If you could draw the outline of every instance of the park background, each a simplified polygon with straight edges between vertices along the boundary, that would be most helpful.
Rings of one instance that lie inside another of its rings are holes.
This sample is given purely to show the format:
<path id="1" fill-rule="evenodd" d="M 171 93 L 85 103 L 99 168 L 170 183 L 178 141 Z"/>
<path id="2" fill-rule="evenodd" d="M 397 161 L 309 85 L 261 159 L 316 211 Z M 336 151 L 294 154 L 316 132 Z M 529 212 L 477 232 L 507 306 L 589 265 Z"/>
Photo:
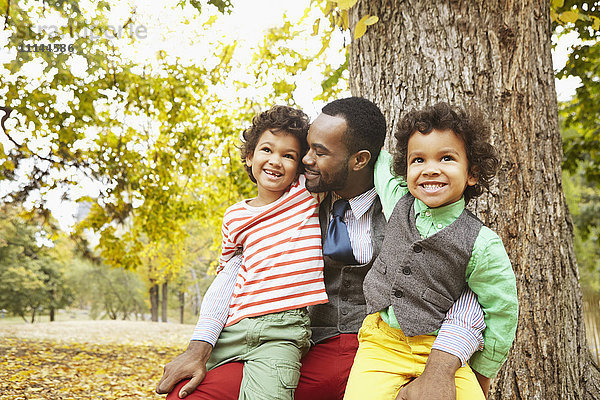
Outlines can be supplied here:
<path id="1" fill-rule="evenodd" d="M 326 102 L 351 94 L 351 45 L 366 42 L 389 22 L 376 12 L 365 12 L 364 2 L 348 1 L 162 1 L 0 1 L 3 29 L 0 34 L 0 119 L 0 367 L 0 398 L 159 398 L 152 393 L 166 363 L 186 347 L 204 292 L 213 278 L 218 251 L 221 214 L 229 204 L 254 194 L 238 156 L 239 135 L 255 113 L 277 103 L 298 106 L 314 118 Z M 600 342 L 600 246 L 598 240 L 600 212 L 599 126 L 600 6 L 594 1 L 553 1 L 532 6 L 551 25 L 559 124 L 563 142 L 562 187 L 569 207 L 579 284 L 568 290 L 584 294 L 574 313 L 583 312 L 587 339 L 582 354 L 598 367 Z M 561 379 L 543 375 L 522 393 L 500 390 L 507 378 L 502 376 L 490 398 L 533 398 Z M 550 291 L 545 295 L 544 314 L 562 307 Z M 587 398 L 573 386 L 567 398 Z M 573 385 L 582 388 L 590 378 L 581 377 Z M 531 294 L 520 289 L 521 303 Z"/>

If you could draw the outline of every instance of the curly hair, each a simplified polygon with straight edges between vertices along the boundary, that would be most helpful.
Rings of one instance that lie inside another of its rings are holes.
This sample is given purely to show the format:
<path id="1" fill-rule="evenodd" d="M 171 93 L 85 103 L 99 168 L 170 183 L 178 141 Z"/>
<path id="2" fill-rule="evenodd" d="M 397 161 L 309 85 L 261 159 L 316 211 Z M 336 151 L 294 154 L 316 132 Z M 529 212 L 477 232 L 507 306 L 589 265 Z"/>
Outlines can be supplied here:
<path id="1" fill-rule="evenodd" d="M 252 182 L 256 183 L 256 180 L 252 173 L 252 168 L 246 165 L 246 159 L 253 154 L 261 135 L 268 130 L 274 133 L 281 132 L 285 134 L 294 136 L 299 140 L 301 147 L 300 160 L 308 149 L 306 138 L 309 126 L 309 117 L 302 111 L 288 106 L 276 105 L 270 109 L 256 115 L 252 120 L 252 125 L 248 128 L 244 130 L 242 135 L 243 139 L 240 147 L 241 159 Z M 299 173 L 302 173 L 302 164 L 300 161 L 299 166 Z"/>
<path id="2" fill-rule="evenodd" d="M 431 107 L 427 107 L 421 110 L 412 110 L 403 117 L 398 125 L 398 130 L 395 135 L 397 142 L 396 149 L 393 155 L 393 169 L 396 174 L 405 178 L 407 174 L 407 158 L 408 142 L 411 136 L 417 132 L 427 134 L 434 130 L 450 130 L 463 140 L 469 165 L 468 166 L 470 174 L 479 179 L 475 185 L 466 187 L 464 194 L 466 204 L 473 198 L 477 197 L 483 193 L 484 189 L 489 189 L 490 182 L 497 172 L 499 165 L 499 161 L 496 150 L 489 142 L 491 134 L 490 128 L 482 114 L 474 109 L 467 110 L 459 108 L 454 108 L 445 102 L 441 102 Z"/>
<path id="3" fill-rule="evenodd" d="M 336 100 L 324 106 L 321 113 L 331 116 L 341 117 L 346 121 L 347 129 L 342 139 L 350 154 L 366 149 L 371 153 L 371 158 L 368 164 L 373 167 L 383 145 L 385 140 L 386 132 L 386 120 L 378 106 L 372 102 L 364 98 L 358 97 L 351 97 Z"/>

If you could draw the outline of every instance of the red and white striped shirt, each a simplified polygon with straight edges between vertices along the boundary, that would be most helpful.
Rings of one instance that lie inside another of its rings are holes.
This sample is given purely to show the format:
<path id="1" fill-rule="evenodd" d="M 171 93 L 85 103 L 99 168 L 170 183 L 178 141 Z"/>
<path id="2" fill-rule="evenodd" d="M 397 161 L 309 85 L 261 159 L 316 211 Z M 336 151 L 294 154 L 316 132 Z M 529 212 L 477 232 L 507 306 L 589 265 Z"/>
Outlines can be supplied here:
<path id="1" fill-rule="evenodd" d="M 237 277 L 226 326 L 230 326 L 244 318 L 299 308 L 316 304 L 327 303 L 327 298 L 323 278 L 323 265 L 321 239 L 318 210 L 320 197 L 307 191 L 305 187 L 305 179 L 302 174 L 278 200 L 264 206 L 256 207 L 248 205 L 248 199 L 237 203 L 227 209 L 223 218 L 222 233 L 223 239 L 218 271 L 222 270 L 229 259 L 233 257 L 238 249 L 242 248 L 243 262 Z"/>

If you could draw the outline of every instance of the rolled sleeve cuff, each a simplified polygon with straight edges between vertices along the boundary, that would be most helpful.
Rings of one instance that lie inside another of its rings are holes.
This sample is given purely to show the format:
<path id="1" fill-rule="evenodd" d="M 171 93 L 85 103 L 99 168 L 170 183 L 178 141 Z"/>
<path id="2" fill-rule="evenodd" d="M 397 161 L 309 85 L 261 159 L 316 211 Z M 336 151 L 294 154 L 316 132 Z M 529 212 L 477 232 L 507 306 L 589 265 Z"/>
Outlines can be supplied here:
<path id="1" fill-rule="evenodd" d="M 486 377 L 491 378 L 495 377 L 508 357 L 508 352 L 501 352 L 494 350 L 496 348 L 495 344 L 492 340 L 492 343 L 487 343 L 483 351 L 477 352 L 472 356 L 469 362 L 471 368 Z"/>
<path id="2" fill-rule="evenodd" d="M 483 349 L 483 336 L 479 337 L 470 330 L 458 325 L 444 324 L 440 329 L 432 348 L 457 356 L 461 362 L 461 366 L 465 366 L 470 357 L 478 350 Z"/>
<path id="3" fill-rule="evenodd" d="M 202 341 L 208 342 L 210 344 L 214 347 L 224 326 L 218 319 L 208 318 L 201 318 L 198 322 L 196 326 L 192 335 L 191 340 Z"/>

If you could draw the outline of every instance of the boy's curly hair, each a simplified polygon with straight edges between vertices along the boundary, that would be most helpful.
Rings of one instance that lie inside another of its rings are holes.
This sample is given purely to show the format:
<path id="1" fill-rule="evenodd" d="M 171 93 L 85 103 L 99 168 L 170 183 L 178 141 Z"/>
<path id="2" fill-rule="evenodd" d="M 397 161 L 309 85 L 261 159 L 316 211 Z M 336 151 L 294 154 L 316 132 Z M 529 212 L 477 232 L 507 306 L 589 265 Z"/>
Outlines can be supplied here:
<path id="1" fill-rule="evenodd" d="M 243 132 L 243 141 L 240 147 L 242 161 L 252 182 L 256 183 L 256 180 L 252 173 L 251 167 L 249 167 L 245 164 L 247 157 L 252 155 L 262 134 L 268 130 L 274 133 L 280 132 L 294 136 L 300 141 L 301 149 L 299 167 L 299 173 L 302 173 L 303 165 L 301 160 L 308 149 L 306 138 L 309 126 L 309 117 L 302 111 L 288 106 L 276 105 L 270 109 L 260 113 L 255 116 L 252 121 L 252 125 Z"/>
<path id="2" fill-rule="evenodd" d="M 427 107 L 421 110 L 412 110 L 400 120 L 395 138 L 398 140 L 394 154 L 393 169 L 396 174 L 405 178 L 407 174 L 407 158 L 408 142 L 411 136 L 416 132 L 427 134 L 434 130 L 450 130 L 463 140 L 469 165 L 468 166 L 470 172 L 473 176 L 478 178 L 478 182 L 472 186 L 467 186 L 464 193 L 465 203 L 482 194 L 485 189 L 489 189 L 490 182 L 497 172 L 499 165 L 499 161 L 496 150 L 489 142 L 491 134 L 489 126 L 480 112 L 474 109 L 467 110 L 460 108 L 454 108 L 445 102 L 441 102 L 431 107 Z"/>

